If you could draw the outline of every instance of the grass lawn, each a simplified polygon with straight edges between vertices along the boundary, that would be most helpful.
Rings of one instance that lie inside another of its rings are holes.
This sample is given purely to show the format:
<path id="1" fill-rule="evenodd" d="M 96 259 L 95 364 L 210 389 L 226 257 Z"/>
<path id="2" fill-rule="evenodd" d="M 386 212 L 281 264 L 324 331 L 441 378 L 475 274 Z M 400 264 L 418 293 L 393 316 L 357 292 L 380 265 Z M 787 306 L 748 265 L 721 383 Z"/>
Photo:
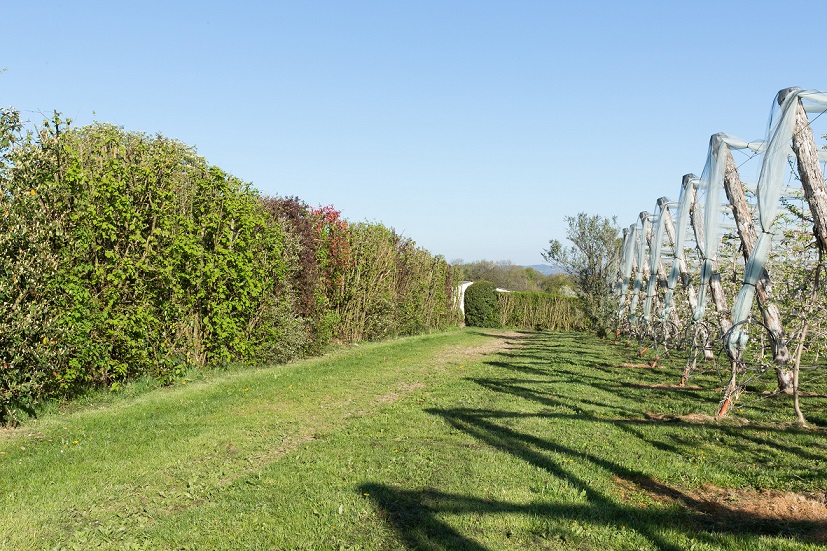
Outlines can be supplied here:
<path id="1" fill-rule="evenodd" d="M 746 401 L 729 419 L 711 419 L 719 398 L 717 376 L 701 373 L 685 387 L 677 387 L 683 365 L 678 358 L 652 370 L 630 350 L 583 334 L 520 333 L 465 330 L 350 347 L 324 357 L 281 366 L 218 374 L 133 396 L 114 394 L 45 415 L 21 427 L 0 431 L 0 549 L 631 549 L 817 549 L 827 544 L 827 429 L 795 427 L 789 397 Z M 827 425 L 827 388 L 812 389 L 802 402 L 806 416 L 820 425 Z"/>

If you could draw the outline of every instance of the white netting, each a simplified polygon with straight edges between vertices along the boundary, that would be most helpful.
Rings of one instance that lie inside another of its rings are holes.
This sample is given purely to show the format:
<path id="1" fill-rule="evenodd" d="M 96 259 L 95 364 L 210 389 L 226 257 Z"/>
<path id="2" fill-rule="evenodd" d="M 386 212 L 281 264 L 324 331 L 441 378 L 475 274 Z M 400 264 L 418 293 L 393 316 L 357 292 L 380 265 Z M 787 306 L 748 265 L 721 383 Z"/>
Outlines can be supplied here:
<path id="1" fill-rule="evenodd" d="M 697 177 L 691 173 L 683 176 L 675 219 L 675 239 L 673 247 L 673 260 L 667 284 L 667 289 L 664 301 L 664 311 L 667 312 L 672 308 L 672 302 L 674 290 L 680 275 L 680 268 L 679 264 L 683 254 L 686 240 L 686 235 L 689 219 L 689 210 L 690 200 L 694 200 Z"/>
<path id="2" fill-rule="evenodd" d="M 755 285 L 763 273 L 770 253 L 773 238 L 772 227 L 778 213 L 786 173 L 789 167 L 789 159 L 796 117 L 796 110 L 800 100 L 806 112 L 814 112 L 823 113 L 827 108 L 827 94 L 816 91 L 808 91 L 793 88 L 780 91 L 775 98 L 768 128 L 762 166 L 757 188 L 760 234 L 752 251 L 745 269 L 744 282 L 733 305 L 732 316 L 733 325 L 749 318 L 755 292 Z M 733 334 L 731 344 L 744 339 L 742 334 Z M 824 152 L 819 151 L 819 160 L 825 159 Z"/>
<path id="3" fill-rule="evenodd" d="M 650 245 L 650 275 L 647 284 L 646 298 L 644 304 L 644 319 L 649 321 L 651 317 L 651 311 L 654 298 L 657 289 L 659 266 L 661 263 L 661 253 L 664 229 L 665 227 L 665 218 L 662 213 L 666 207 L 664 202 L 658 200 L 657 209 L 653 223 L 654 229 Z"/>
<path id="4" fill-rule="evenodd" d="M 629 310 L 629 318 L 635 320 L 641 290 L 645 263 L 645 256 L 646 240 L 645 242 L 646 226 L 648 223 L 648 212 L 640 212 L 640 222 L 637 227 L 636 236 L 636 260 L 637 268 L 632 291 L 633 292 Z"/>
<path id="5" fill-rule="evenodd" d="M 622 317 L 628 292 L 632 269 L 635 259 L 638 232 L 637 231 L 637 224 L 632 224 L 625 233 L 622 255 L 620 280 L 619 284 L 620 292 L 618 316 Z"/>

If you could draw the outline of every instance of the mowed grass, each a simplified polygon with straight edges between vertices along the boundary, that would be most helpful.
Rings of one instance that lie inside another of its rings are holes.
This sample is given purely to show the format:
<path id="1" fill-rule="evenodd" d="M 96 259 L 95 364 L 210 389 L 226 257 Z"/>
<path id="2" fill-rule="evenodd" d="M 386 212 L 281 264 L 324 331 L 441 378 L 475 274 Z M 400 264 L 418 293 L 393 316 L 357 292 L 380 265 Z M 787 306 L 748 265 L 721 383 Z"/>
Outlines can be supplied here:
<path id="1" fill-rule="evenodd" d="M 827 544 L 823 501 L 827 495 L 827 434 L 823 429 L 794 427 L 789 399 L 759 400 L 719 422 L 710 418 L 720 397 L 712 374 L 699 374 L 689 387 L 677 388 L 682 365 L 677 357 L 660 369 L 647 369 L 633 351 L 583 334 L 517 333 L 465 330 L 347 348 L 325 357 L 286 365 L 214 376 L 133 397 L 114 398 L 70 412 L 51 414 L 0 436 L 0 549 L 808 549 Z M 827 400 L 819 395 L 804 398 L 805 415 L 824 420 Z"/>

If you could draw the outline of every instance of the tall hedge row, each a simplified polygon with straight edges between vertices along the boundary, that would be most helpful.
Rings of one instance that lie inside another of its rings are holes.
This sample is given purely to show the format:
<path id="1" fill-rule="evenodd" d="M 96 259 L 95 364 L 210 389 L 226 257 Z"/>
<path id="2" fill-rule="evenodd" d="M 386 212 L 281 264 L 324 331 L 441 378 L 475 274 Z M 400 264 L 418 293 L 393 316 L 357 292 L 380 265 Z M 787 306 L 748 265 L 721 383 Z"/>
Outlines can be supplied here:
<path id="1" fill-rule="evenodd" d="M 472 284 L 466 289 L 464 298 L 465 320 L 466 325 L 478 327 L 510 327 L 529 330 L 568 331 L 585 329 L 587 324 L 582 303 L 579 298 L 562 296 L 544 293 L 510 292 L 498 292 L 492 282 L 482 280 Z"/>
<path id="2" fill-rule="evenodd" d="M 168 138 L 131 132 L 104 123 L 74 129 L 56 117 L 34 133 L 22 134 L 15 112 L 1 111 L 0 123 L 0 422 L 8 422 L 43 398 L 71 394 L 93 386 L 114 385 L 139 374 L 170 382 L 188 368 L 232 362 L 277 362 L 319 352 L 331 341 L 369 339 L 421 331 L 455 323 L 450 302 L 452 284 L 447 264 L 378 224 L 348 225 L 332 207 L 312 208 L 295 198 L 264 198 L 248 184 L 209 164 L 189 147 Z"/>
<path id="3" fill-rule="evenodd" d="M 498 307 L 499 321 L 502 326 L 514 327 L 522 329 L 530 329 L 556 331 L 568 331 L 586 329 L 586 320 L 581 301 L 578 297 L 561 296 L 544 293 L 498 293 Z"/>
<path id="4" fill-rule="evenodd" d="M 358 223 L 351 228 L 353 266 L 346 272 L 337 311 L 342 321 L 342 338 L 347 341 L 372 340 L 398 335 L 408 335 L 457 323 L 459 320 L 453 308 L 453 286 L 450 267 L 441 257 L 433 257 L 410 240 L 402 238 L 392 230 L 380 224 Z"/>

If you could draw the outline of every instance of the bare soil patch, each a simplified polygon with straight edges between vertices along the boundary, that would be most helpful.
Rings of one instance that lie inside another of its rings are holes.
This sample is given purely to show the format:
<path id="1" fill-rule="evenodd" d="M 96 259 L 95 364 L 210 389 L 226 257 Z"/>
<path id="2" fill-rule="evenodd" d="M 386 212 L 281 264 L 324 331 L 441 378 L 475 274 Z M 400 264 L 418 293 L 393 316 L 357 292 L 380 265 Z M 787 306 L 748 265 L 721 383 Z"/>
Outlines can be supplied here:
<path id="1" fill-rule="evenodd" d="M 718 420 L 712 415 L 706 414 L 695 413 L 691 414 L 682 415 L 678 416 L 679 419 L 685 422 L 700 424 L 714 423 Z"/>
<path id="2" fill-rule="evenodd" d="M 656 383 L 654 384 L 635 384 L 633 388 L 650 389 L 658 389 L 681 390 L 701 390 L 702 387 L 695 385 L 684 385 L 669 383 Z"/>
<path id="3" fill-rule="evenodd" d="M 476 359 L 497 352 L 505 350 L 510 350 L 521 347 L 517 341 L 526 338 L 521 334 L 513 331 L 498 334 L 497 338 L 493 338 L 476 346 L 465 346 L 459 345 L 445 348 L 442 352 L 435 357 L 437 364 L 441 365 Z"/>
<path id="4" fill-rule="evenodd" d="M 682 415 L 675 415 L 649 412 L 644 414 L 646 419 L 655 421 L 672 422 L 680 421 L 689 424 L 704 424 L 719 423 L 723 420 L 708 414 L 694 413 Z M 731 425 L 732 424 L 744 425 L 749 424 L 748 420 L 736 417 L 727 417 L 726 422 Z"/>
<path id="5" fill-rule="evenodd" d="M 425 386 L 424 384 L 419 382 L 411 383 L 405 383 L 403 382 L 393 391 L 386 394 L 382 395 L 377 398 L 378 402 L 387 404 L 395 402 L 401 398 L 401 397 Z"/>
<path id="6" fill-rule="evenodd" d="M 664 504 L 678 504 L 698 515 L 694 520 L 708 529 L 709 525 L 735 532 L 780 533 L 792 532 L 809 541 L 827 544 L 827 493 L 801 493 L 767 490 L 724 488 L 709 485 L 693 490 L 682 490 L 648 477 L 628 479 L 616 475 L 613 480 L 619 488 L 624 502 L 639 502 L 643 494 L 653 501 Z"/>

